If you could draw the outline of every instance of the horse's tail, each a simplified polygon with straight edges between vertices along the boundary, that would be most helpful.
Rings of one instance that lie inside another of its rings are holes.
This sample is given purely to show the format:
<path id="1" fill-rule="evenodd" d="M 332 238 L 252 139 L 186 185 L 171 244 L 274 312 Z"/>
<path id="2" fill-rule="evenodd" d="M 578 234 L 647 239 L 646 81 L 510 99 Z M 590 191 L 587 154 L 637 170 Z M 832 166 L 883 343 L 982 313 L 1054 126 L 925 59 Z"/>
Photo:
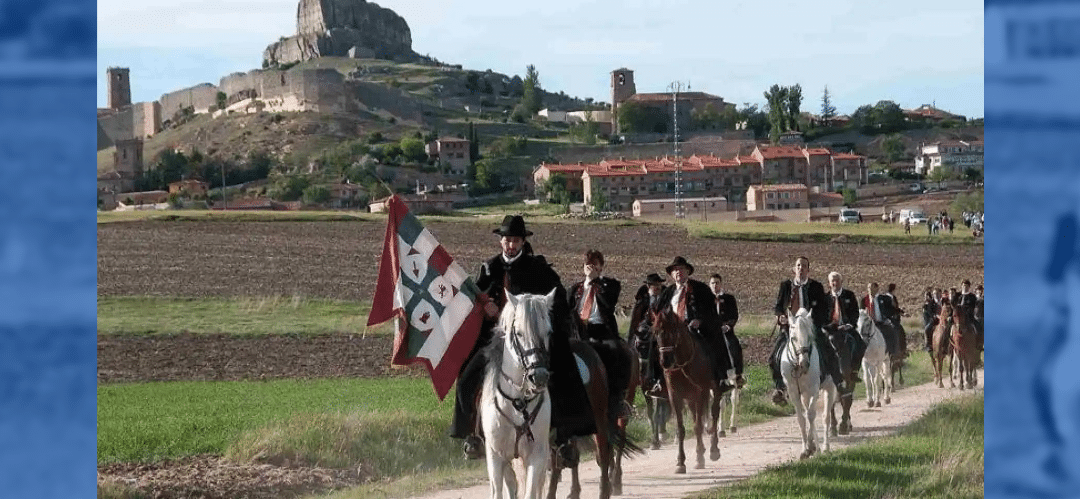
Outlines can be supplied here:
<path id="1" fill-rule="evenodd" d="M 626 457 L 632 457 L 644 454 L 645 450 L 637 444 L 627 431 L 619 429 L 614 417 L 610 419 L 614 419 L 607 426 L 608 439 L 614 451 L 621 454 Z"/>

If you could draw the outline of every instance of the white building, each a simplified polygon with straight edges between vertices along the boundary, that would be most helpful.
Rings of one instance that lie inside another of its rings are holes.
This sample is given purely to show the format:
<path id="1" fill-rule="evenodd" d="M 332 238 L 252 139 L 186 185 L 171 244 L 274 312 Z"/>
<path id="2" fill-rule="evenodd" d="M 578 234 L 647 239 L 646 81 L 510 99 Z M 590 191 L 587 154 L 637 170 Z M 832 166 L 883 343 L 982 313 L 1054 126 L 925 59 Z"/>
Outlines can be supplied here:
<path id="1" fill-rule="evenodd" d="M 947 173 L 960 174 L 970 168 L 982 171 L 984 167 L 984 141 L 942 141 L 929 144 L 922 144 L 915 159 L 915 171 L 920 174 L 930 175 L 939 169 L 944 168 Z"/>

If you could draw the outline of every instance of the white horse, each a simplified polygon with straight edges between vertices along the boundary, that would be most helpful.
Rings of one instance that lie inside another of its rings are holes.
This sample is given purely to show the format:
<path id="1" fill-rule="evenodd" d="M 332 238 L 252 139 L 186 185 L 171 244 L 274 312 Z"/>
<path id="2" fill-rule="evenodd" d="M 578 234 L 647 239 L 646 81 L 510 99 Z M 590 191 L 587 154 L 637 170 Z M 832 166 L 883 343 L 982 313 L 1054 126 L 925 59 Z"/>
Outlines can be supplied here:
<path id="1" fill-rule="evenodd" d="M 865 342 L 867 346 L 862 362 L 863 377 L 866 388 L 866 398 L 868 407 L 881 407 L 882 400 L 886 404 L 891 403 L 891 394 L 893 390 L 892 377 L 892 359 L 887 353 L 885 342 L 881 332 L 870 318 L 866 310 L 861 310 L 857 323 L 857 329 Z"/>
<path id="2" fill-rule="evenodd" d="M 501 499 L 505 491 L 510 498 L 517 498 L 518 483 L 512 464 L 513 459 L 520 458 L 525 471 L 525 498 L 541 498 L 550 456 L 550 431 L 551 403 L 547 386 L 549 378 L 549 341 L 552 328 L 549 313 L 556 298 L 553 291 L 546 295 L 506 295 L 507 303 L 503 309 L 491 344 L 487 347 L 488 361 L 481 398 L 481 424 L 486 447 L 486 458 L 492 499 Z"/>
<path id="3" fill-rule="evenodd" d="M 799 459 L 808 458 L 817 451 L 814 422 L 819 394 L 824 391 L 826 395 L 823 415 L 824 451 L 830 451 L 830 410 L 837 400 L 837 391 L 834 380 L 827 376 L 822 383 L 820 355 L 814 340 L 813 324 L 808 311 L 803 307 L 793 316 L 788 314 L 789 336 L 781 356 L 780 369 L 791 400 L 795 408 L 803 442 L 803 451 Z"/>
<path id="4" fill-rule="evenodd" d="M 730 418 L 728 430 L 733 434 L 737 432 L 736 417 L 742 388 L 738 386 L 734 369 L 728 370 L 728 380 L 733 388 L 727 393 L 720 395 L 720 416 L 719 421 L 723 421 L 725 413 L 730 406 Z M 730 365 L 735 366 L 735 361 L 732 353 L 732 348 L 727 336 L 728 335 L 724 335 L 725 344 L 727 344 L 729 353 Z M 722 427 L 718 429 L 718 436 L 723 437 L 727 436 L 725 431 Z M 714 391 L 713 396 L 717 396 Z"/>

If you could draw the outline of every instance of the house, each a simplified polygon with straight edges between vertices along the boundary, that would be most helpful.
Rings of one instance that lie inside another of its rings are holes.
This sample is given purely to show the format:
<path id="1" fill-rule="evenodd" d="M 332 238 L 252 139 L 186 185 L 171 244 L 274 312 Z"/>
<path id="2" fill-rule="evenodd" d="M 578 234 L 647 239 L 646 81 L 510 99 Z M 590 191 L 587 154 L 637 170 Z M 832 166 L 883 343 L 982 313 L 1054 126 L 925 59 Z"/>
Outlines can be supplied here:
<path id="1" fill-rule="evenodd" d="M 915 172 L 929 176 L 940 170 L 944 171 L 946 175 L 962 175 L 966 169 L 974 169 L 981 172 L 984 168 L 984 140 L 973 141 L 948 140 L 925 144 L 920 144 L 919 151 L 915 158 Z"/>
<path id="2" fill-rule="evenodd" d="M 802 184 L 778 184 L 776 185 L 755 185 L 748 188 L 746 196 L 746 211 L 774 210 L 810 208 L 810 201 L 807 187 Z"/>
<path id="3" fill-rule="evenodd" d="M 965 116 L 954 114 L 937 108 L 929 104 L 924 104 L 915 109 L 903 111 L 906 119 L 910 121 L 928 121 L 934 123 L 940 123 L 947 120 L 951 120 L 965 122 L 966 118 Z"/>
<path id="4" fill-rule="evenodd" d="M 682 199 L 683 205 L 683 214 L 698 217 L 706 217 L 710 214 L 730 211 L 730 205 L 725 197 L 690 197 Z M 657 199 L 639 199 L 634 201 L 632 211 L 634 217 L 647 217 L 651 216 L 670 217 L 674 216 L 677 204 L 675 198 L 659 198 Z"/>
<path id="5" fill-rule="evenodd" d="M 179 193 L 191 196 L 206 195 L 209 188 L 209 183 L 195 179 L 189 179 L 170 183 L 168 185 L 168 190 L 169 194 Z"/>
<path id="6" fill-rule="evenodd" d="M 464 176 L 466 173 L 466 169 L 472 162 L 470 150 L 471 141 L 462 138 L 452 137 L 438 138 L 425 146 L 425 151 L 431 158 L 439 163 L 445 168 L 449 169 L 448 173 L 452 175 Z"/>
<path id="7" fill-rule="evenodd" d="M 544 186 L 552 175 L 559 174 L 563 176 L 566 180 L 565 188 L 572 199 L 582 199 L 583 190 L 582 183 L 582 174 L 587 166 L 585 163 L 579 162 L 575 164 L 557 164 L 543 163 L 533 171 L 533 176 L 534 190 L 539 187 Z"/>
<path id="8" fill-rule="evenodd" d="M 346 181 L 346 182 L 331 183 L 326 186 L 330 195 L 330 207 L 337 208 L 343 208 L 354 207 L 355 201 L 364 190 L 362 186 L 357 184 L 353 184 Z"/>

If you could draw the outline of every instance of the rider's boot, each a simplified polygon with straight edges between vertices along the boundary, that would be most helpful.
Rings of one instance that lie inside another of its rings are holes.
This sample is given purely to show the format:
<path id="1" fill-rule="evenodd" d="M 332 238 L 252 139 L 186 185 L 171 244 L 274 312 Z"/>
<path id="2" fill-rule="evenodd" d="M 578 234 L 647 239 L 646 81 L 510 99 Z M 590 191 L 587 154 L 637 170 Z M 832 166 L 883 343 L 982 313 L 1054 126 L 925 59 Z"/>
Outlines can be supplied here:
<path id="1" fill-rule="evenodd" d="M 483 440 L 478 435 L 470 435 L 465 438 L 464 445 L 464 453 L 466 458 L 472 460 L 476 460 L 484 458 L 485 452 Z"/>

